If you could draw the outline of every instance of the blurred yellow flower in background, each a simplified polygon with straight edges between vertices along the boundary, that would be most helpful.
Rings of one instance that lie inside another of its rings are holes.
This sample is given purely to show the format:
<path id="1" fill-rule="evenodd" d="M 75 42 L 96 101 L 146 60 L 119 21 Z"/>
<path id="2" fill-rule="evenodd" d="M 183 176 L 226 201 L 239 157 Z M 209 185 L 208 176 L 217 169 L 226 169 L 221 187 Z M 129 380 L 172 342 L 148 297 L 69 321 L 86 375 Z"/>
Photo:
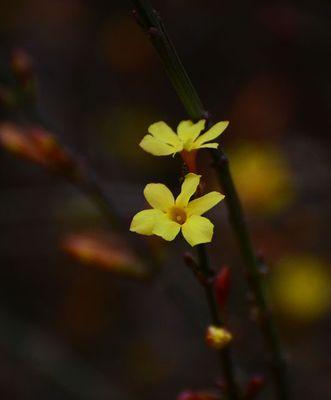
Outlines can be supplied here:
<path id="1" fill-rule="evenodd" d="M 195 123 L 190 120 L 180 122 L 177 128 L 177 135 L 165 122 L 161 121 L 157 122 L 151 125 L 148 129 L 149 134 L 144 137 L 140 143 L 140 146 L 147 152 L 157 156 L 175 155 L 176 153 L 184 151 L 189 152 L 203 148 L 217 148 L 219 143 L 210 143 L 210 141 L 215 139 L 222 134 L 230 122 L 227 121 L 218 122 L 203 134 L 200 133 L 205 129 L 206 120 L 203 119 Z"/>
<path id="2" fill-rule="evenodd" d="M 211 241 L 213 234 L 214 225 L 207 218 L 200 216 L 220 202 L 224 197 L 221 193 L 214 191 L 204 195 L 191 201 L 189 200 L 197 190 L 200 180 L 200 176 L 193 173 L 188 173 L 185 177 L 179 196 L 175 200 L 172 193 L 165 185 L 158 183 L 152 183 L 147 185 L 144 190 L 144 195 L 147 201 L 153 208 L 139 212 L 134 217 L 131 223 L 130 231 L 149 236 L 154 234 L 159 236 L 168 241 L 173 241 L 181 230 L 184 237 L 188 243 L 192 246 L 202 243 L 206 243 Z"/>
<path id="3" fill-rule="evenodd" d="M 282 315 L 293 320 L 305 322 L 311 322 L 321 317 L 329 310 L 331 303 L 331 277 L 329 269 L 319 258 L 309 255 L 292 255 L 284 257 L 280 260 L 273 270 L 271 278 L 271 284 L 273 299 L 276 307 Z"/>
<path id="4" fill-rule="evenodd" d="M 290 204 L 294 196 L 294 192 L 291 171 L 286 159 L 279 148 L 274 145 L 260 145 L 244 144 L 238 146 L 230 155 L 232 171 L 236 185 L 246 207 L 253 211 L 265 213 L 275 213 L 281 211 Z"/>

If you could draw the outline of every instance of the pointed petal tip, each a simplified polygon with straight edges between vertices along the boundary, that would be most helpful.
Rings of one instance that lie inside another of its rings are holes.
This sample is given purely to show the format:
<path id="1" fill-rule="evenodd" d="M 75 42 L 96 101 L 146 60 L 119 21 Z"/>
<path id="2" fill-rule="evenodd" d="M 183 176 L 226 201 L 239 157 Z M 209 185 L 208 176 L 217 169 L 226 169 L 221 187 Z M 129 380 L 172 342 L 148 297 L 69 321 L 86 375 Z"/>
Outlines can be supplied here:
<path id="1" fill-rule="evenodd" d="M 189 177 L 193 177 L 191 178 L 195 177 L 200 178 L 203 176 L 198 174 L 197 174 L 193 172 L 189 172 L 189 173 L 185 175 L 185 178 Z"/>

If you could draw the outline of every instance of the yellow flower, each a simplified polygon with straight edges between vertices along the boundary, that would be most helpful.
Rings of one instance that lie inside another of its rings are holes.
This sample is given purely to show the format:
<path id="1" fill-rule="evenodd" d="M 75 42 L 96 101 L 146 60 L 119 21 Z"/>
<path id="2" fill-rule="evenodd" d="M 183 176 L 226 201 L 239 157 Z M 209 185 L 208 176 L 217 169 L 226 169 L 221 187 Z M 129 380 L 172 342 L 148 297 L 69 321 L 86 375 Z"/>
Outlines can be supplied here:
<path id="1" fill-rule="evenodd" d="M 144 195 L 147 201 L 153 208 L 139 212 L 134 217 L 131 223 L 130 231 L 145 235 L 157 235 L 168 241 L 174 240 L 180 230 L 188 243 L 192 246 L 202 243 L 210 242 L 212 238 L 214 225 L 207 218 L 200 216 L 203 214 L 221 201 L 225 197 L 220 193 L 215 191 L 204 195 L 191 201 L 189 200 L 196 191 L 200 181 L 200 175 L 190 173 L 186 175 L 181 188 L 181 192 L 175 201 L 172 193 L 165 185 L 157 183 L 152 183 L 147 185 L 144 190 Z"/>
<path id="2" fill-rule="evenodd" d="M 219 143 L 209 143 L 216 138 L 225 130 L 229 123 L 228 121 L 219 122 L 214 125 L 202 135 L 201 133 L 205 128 L 206 119 L 203 119 L 194 124 L 191 120 L 181 121 L 177 128 L 177 135 L 164 121 L 157 122 L 151 125 L 148 130 L 149 134 L 144 137 L 140 143 L 140 146 L 147 152 L 157 156 L 165 156 L 184 151 L 190 152 L 202 148 L 217 148 Z"/>
<path id="3" fill-rule="evenodd" d="M 331 287 L 330 266 L 314 255 L 306 254 L 294 254 L 283 257 L 279 261 L 273 270 L 271 285 L 273 299 L 278 310 L 286 317 L 293 321 L 310 322 L 322 317 L 330 310 L 331 302 Z"/>
<path id="4" fill-rule="evenodd" d="M 232 340 L 232 334 L 227 330 L 223 328 L 215 326 L 210 326 L 207 328 L 206 335 L 206 341 L 208 345 L 212 348 L 219 350 L 222 349 L 229 344 Z"/>
<path id="5" fill-rule="evenodd" d="M 260 144 L 252 144 L 242 143 L 241 145 L 237 145 L 235 150 L 230 155 L 233 176 L 245 206 L 251 211 L 262 214 L 275 214 L 285 209 L 292 203 L 294 196 L 294 189 L 292 173 L 286 158 L 281 149 L 274 145 Z"/>

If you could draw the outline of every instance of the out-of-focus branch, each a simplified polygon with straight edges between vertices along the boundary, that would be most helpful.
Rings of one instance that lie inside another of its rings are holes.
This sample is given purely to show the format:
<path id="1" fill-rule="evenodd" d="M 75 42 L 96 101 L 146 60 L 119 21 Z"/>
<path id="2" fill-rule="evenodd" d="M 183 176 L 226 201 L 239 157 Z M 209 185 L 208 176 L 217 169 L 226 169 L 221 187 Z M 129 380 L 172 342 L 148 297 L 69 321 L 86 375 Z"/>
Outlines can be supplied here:
<path id="1" fill-rule="evenodd" d="M 119 389 L 115 387 L 100 373 L 94 369 L 83 360 L 78 357 L 68 348 L 64 344 L 60 343 L 48 334 L 37 327 L 26 323 L 10 314 L 4 309 L 0 309 L 0 344 L 3 350 L 23 362 L 30 368 L 51 381 L 60 391 L 77 399 L 81 399 L 92 400 L 98 398 L 112 398 L 120 400 L 126 400 L 127 396 Z"/>
<path id="2" fill-rule="evenodd" d="M 4 118 L 5 122 L 13 119 L 24 122 L 5 126 L 5 144 L 1 135 L 1 143 L 18 155 L 40 164 L 50 172 L 60 176 L 72 184 L 91 199 L 113 228 L 117 230 L 124 230 L 109 193 L 105 186 L 94 170 L 85 162 L 67 149 L 54 134 L 56 130 L 53 125 L 44 116 L 39 109 L 33 60 L 23 49 L 14 49 L 10 58 L 10 72 L 6 73 L 5 86 L 0 85 L 0 106 L 8 111 L 9 119 Z M 15 134 L 15 126 L 19 128 Z"/>
<path id="3" fill-rule="evenodd" d="M 60 177 L 69 183 L 91 200 L 98 209 L 112 230 L 123 236 L 127 235 L 127 226 L 118 213 L 108 190 L 93 168 L 80 156 L 67 149 L 55 135 L 56 129 L 43 115 L 39 110 L 34 73 L 31 58 L 23 51 L 14 51 L 10 63 L 12 76 L 8 74 L 12 79 L 6 79 L 5 85 L 7 96 L 0 98 L 0 102 L 4 112 L 3 120 L 0 124 L 0 145 L 15 155 L 39 165 L 51 174 Z M 143 254 L 142 248 L 137 246 L 135 250 L 144 260 L 144 278 L 153 277 L 159 269 L 159 263 L 154 254 L 148 260 Z"/>
<path id="4" fill-rule="evenodd" d="M 59 176 L 74 186 L 86 195 L 96 205 L 107 220 L 112 228 L 119 231 L 124 230 L 120 221 L 108 192 L 95 173 L 88 165 L 62 145 L 55 136 L 47 131 L 44 125 L 37 124 L 32 118 L 28 126 L 21 125 L 14 123 L 4 122 L 0 124 L 0 145 L 12 153 L 20 157 L 38 164 L 52 174 Z"/>

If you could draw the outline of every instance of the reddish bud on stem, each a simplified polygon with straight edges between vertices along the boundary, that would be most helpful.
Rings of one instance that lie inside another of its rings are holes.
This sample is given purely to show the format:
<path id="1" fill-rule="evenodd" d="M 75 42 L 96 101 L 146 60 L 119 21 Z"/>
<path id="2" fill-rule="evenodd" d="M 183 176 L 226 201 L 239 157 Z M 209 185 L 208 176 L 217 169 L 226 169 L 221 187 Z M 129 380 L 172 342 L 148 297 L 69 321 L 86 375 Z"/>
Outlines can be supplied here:
<path id="1" fill-rule="evenodd" d="M 74 171 L 75 163 L 68 151 L 61 145 L 53 135 L 41 128 L 35 127 L 24 128 L 14 124 L 8 123 L 4 123 L 0 125 L 0 145 L 12 153 L 36 163 L 53 171 L 65 174 L 70 174 Z"/>
<path id="2" fill-rule="evenodd" d="M 257 375 L 253 377 L 252 377 L 248 383 L 246 387 L 244 398 L 246 400 L 252 400 L 256 398 L 259 394 L 263 387 L 265 382 L 263 377 L 261 375 Z"/>
<path id="3" fill-rule="evenodd" d="M 228 298 L 230 286 L 230 271 L 229 267 L 225 266 L 221 268 L 214 281 L 214 284 L 215 292 L 218 304 L 219 304 L 220 308 L 224 309 L 226 302 Z"/>
<path id="4" fill-rule="evenodd" d="M 128 246 L 119 236 L 102 233 L 87 233 L 70 234 L 64 237 L 62 243 L 62 249 L 74 258 L 84 264 L 101 268 L 122 276 L 138 279 L 147 278 L 148 272 L 145 267 Z"/>
<path id="5" fill-rule="evenodd" d="M 215 393 L 202 391 L 198 392 L 190 391 L 183 391 L 177 398 L 177 400 L 220 400 L 220 396 L 216 395 Z"/>
<path id="6" fill-rule="evenodd" d="M 10 64 L 13 72 L 17 78 L 22 84 L 26 84 L 27 82 L 33 78 L 33 63 L 31 57 L 22 49 L 18 48 L 12 51 L 10 60 Z"/>

